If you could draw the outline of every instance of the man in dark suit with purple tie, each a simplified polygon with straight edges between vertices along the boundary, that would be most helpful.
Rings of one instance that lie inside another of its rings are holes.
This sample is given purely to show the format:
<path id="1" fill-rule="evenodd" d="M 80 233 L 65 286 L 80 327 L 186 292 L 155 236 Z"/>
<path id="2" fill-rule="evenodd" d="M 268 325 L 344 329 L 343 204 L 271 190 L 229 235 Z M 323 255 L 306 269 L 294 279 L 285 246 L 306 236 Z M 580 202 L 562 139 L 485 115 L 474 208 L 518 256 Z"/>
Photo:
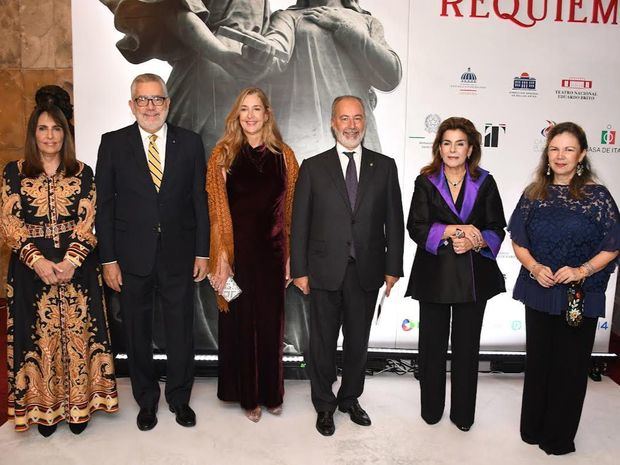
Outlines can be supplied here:
<path id="1" fill-rule="evenodd" d="M 134 78 L 129 104 L 137 123 L 102 136 L 96 168 L 97 204 L 96 228 L 104 279 L 107 285 L 120 294 L 121 312 L 125 329 L 128 360 L 133 394 L 140 408 L 137 423 L 139 430 L 151 430 L 156 424 L 160 390 L 153 363 L 152 342 L 153 301 L 156 291 L 162 303 L 167 357 L 166 400 L 178 423 L 184 426 L 195 426 L 195 414 L 189 405 L 193 376 L 193 281 L 200 281 L 206 277 L 209 245 L 209 223 L 205 189 L 205 161 L 202 140 L 196 133 L 165 123 L 170 103 L 164 81 L 158 75 L 144 74 Z"/>
<path id="2" fill-rule="evenodd" d="M 352 421 L 363 426 L 371 425 L 370 418 L 357 401 L 363 391 L 369 333 L 379 289 L 385 283 L 387 296 L 403 272 L 404 222 L 397 168 L 393 159 L 362 147 L 366 124 L 365 111 L 362 100 L 354 96 L 342 96 L 335 99 L 332 108 L 331 126 L 337 141 L 335 148 L 305 160 L 301 165 L 294 199 L 291 234 L 291 274 L 297 287 L 305 294 L 310 294 L 310 342 L 308 361 L 313 403 L 317 413 L 316 429 L 327 437 L 335 432 L 333 413 L 336 409 L 349 414 Z M 338 337 L 341 326 L 344 333 L 342 381 L 337 396 L 331 391 L 337 372 L 335 357 Z"/>

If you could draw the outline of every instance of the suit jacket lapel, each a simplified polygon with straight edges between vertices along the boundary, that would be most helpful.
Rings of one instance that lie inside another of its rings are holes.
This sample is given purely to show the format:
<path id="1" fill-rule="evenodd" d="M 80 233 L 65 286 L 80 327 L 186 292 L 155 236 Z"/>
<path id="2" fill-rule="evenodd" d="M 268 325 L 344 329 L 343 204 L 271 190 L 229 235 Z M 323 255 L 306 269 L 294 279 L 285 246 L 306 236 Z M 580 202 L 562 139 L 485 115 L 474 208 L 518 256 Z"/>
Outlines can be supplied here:
<path id="1" fill-rule="evenodd" d="M 160 186 L 160 192 L 162 192 L 167 185 L 170 184 L 169 178 L 176 168 L 177 149 L 176 132 L 174 126 L 167 124 L 166 146 L 164 171 L 161 185 Z"/>
<path id="2" fill-rule="evenodd" d="M 476 180 L 472 180 L 468 169 L 465 176 L 465 188 L 466 188 L 460 215 L 461 220 L 466 223 L 473 210 L 473 207 L 477 198 L 479 189 L 489 172 L 479 168 L 480 174 Z"/>
<path id="3" fill-rule="evenodd" d="M 456 209 L 450 192 L 446 182 L 445 177 L 443 170 L 443 164 L 438 173 L 428 177 L 430 181 L 435 187 L 439 192 L 441 196 L 445 203 L 456 217 L 460 219 L 459 214 Z"/>
<path id="4" fill-rule="evenodd" d="M 326 159 L 325 168 L 329 175 L 332 179 L 337 189 L 348 207 L 352 211 L 345 182 L 344 176 L 342 172 L 342 168 L 336 148 L 334 147 L 328 155 Z"/>
<path id="5" fill-rule="evenodd" d="M 362 153 L 360 167 L 360 173 L 355 207 L 354 211 L 356 212 L 364 195 L 368 190 L 371 184 L 372 178 L 375 172 L 375 155 L 362 147 Z"/>
<path id="6" fill-rule="evenodd" d="M 136 181 L 145 184 L 148 190 L 154 194 L 158 194 L 151 177 L 150 171 L 149 171 L 147 158 L 139 129 L 137 123 L 134 123 L 132 130 L 132 134 L 130 139 L 130 143 L 132 147 L 132 152 L 136 169 Z"/>

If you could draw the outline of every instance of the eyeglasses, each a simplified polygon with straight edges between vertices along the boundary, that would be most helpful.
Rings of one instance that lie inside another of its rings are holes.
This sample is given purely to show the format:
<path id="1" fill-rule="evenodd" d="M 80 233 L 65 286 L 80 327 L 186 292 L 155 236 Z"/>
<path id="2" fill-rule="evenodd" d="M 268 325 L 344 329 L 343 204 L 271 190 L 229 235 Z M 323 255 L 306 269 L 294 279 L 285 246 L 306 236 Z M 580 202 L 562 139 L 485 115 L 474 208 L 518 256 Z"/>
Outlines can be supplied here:
<path id="1" fill-rule="evenodd" d="M 162 96 L 139 96 L 134 99 L 134 101 L 138 107 L 146 107 L 150 102 L 155 106 L 162 106 L 168 97 Z"/>

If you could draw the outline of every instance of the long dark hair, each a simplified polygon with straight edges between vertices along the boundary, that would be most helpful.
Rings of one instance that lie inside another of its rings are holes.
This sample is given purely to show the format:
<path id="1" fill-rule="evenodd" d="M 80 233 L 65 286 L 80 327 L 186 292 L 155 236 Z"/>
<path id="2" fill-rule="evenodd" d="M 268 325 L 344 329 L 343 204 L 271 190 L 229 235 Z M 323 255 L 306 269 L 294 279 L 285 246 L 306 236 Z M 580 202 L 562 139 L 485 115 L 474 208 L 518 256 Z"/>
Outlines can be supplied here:
<path id="1" fill-rule="evenodd" d="M 47 113 L 57 125 L 61 127 L 64 135 L 63 142 L 60 152 L 60 164 L 58 170 L 64 172 L 64 176 L 74 176 L 79 170 L 79 164 L 76 158 L 74 144 L 66 117 L 60 109 L 54 105 L 44 105 L 40 106 L 36 106 L 29 118 L 26 135 L 24 152 L 25 156 L 25 161 L 23 165 L 23 172 L 26 177 L 33 178 L 37 177 L 44 172 L 42 160 L 36 141 L 36 134 L 39 118 L 42 114 Z"/>
<path id="2" fill-rule="evenodd" d="M 547 175 L 549 164 L 548 152 L 550 143 L 555 136 L 565 133 L 570 133 L 576 138 L 579 144 L 579 153 L 585 150 L 587 153 L 588 145 L 587 138 L 584 130 L 578 124 L 571 122 L 563 122 L 554 126 L 549 130 L 545 147 L 543 151 L 537 168 L 534 176 L 534 180 L 531 184 L 527 186 L 524 193 L 527 198 L 531 200 L 537 199 L 542 200 L 547 199 L 548 188 L 551 184 L 553 179 L 553 173 Z M 585 185 L 593 182 L 595 177 L 586 153 L 586 155 L 581 162 L 582 171 L 580 176 L 573 176 L 569 184 L 569 194 L 571 198 L 580 199 L 583 197 L 583 188 Z"/>
<path id="3" fill-rule="evenodd" d="M 449 130 L 460 130 L 466 134 L 468 143 L 472 148 L 471 154 L 467 161 L 471 178 L 476 180 L 479 176 L 480 172 L 478 168 L 481 160 L 481 135 L 470 120 L 462 117 L 450 117 L 442 122 L 439 127 L 434 141 L 432 147 L 432 161 L 421 169 L 421 174 L 427 176 L 438 174 L 442 165 L 442 161 L 440 148 L 445 132 Z"/>

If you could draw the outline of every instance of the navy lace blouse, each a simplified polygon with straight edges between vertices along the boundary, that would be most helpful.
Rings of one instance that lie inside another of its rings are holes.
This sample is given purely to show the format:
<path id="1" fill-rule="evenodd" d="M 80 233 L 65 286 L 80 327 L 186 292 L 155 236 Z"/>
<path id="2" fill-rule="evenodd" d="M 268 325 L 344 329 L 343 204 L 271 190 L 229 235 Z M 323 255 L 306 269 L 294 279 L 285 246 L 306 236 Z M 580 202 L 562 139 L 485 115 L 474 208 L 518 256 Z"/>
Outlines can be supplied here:
<path id="1" fill-rule="evenodd" d="M 569 187 L 562 185 L 550 185 L 547 200 L 529 200 L 523 195 L 519 201 L 511 217 L 508 228 L 512 240 L 518 245 L 527 249 L 536 261 L 548 267 L 554 272 L 564 266 L 577 267 L 593 257 L 601 251 L 616 251 L 620 249 L 620 231 L 619 214 L 617 206 L 608 190 L 603 185 L 585 185 L 583 199 L 572 199 L 569 194 Z M 527 306 L 546 313 L 558 315 L 566 311 L 567 305 L 567 284 L 557 284 L 550 288 L 541 287 L 535 279 L 530 278 L 528 270 L 522 266 L 514 289 L 513 298 L 522 302 Z M 582 286 L 585 292 L 584 307 L 584 315 L 590 317 L 600 317 L 605 315 L 605 291 L 611 274 L 614 270 L 618 259 L 600 271 L 587 278 Z"/>

